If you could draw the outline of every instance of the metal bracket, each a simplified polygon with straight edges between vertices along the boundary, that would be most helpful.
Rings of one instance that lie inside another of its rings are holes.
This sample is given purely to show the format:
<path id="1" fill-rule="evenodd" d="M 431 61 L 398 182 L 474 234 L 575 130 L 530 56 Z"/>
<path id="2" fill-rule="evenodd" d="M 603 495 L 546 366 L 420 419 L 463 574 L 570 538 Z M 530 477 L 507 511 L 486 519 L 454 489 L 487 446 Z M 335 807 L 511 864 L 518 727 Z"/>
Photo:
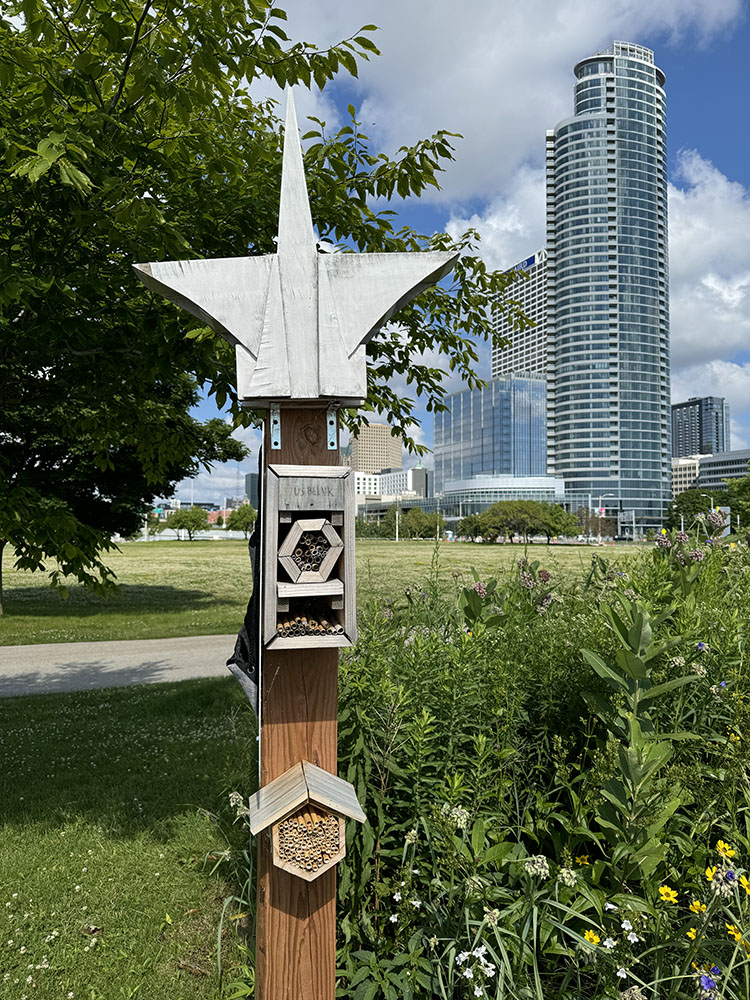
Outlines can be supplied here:
<path id="1" fill-rule="evenodd" d="M 338 450 L 338 445 L 337 435 L 338 423 L 337 416 L 338 410 L 338 406 L 334 404 L 328 407 L 326 415 L 327 435 L 327 444 L 328 450 Z"/>
<path id="2" fill-rule="evenodd" d="M 280 408 L 276 407 L 270 407 L 270 446 L 272 450 L 281 450 L 281 429 Z"/>

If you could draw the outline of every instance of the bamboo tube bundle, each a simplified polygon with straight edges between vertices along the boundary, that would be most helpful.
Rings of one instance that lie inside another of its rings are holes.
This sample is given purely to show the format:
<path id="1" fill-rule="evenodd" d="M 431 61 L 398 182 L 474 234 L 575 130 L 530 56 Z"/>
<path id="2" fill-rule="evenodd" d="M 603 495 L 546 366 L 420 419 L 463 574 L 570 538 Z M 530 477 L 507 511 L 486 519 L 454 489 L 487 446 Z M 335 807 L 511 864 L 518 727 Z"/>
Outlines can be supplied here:
<path id="1" fill-rule="evenodd" d="M 330 548 L 330 544 L 322 532 L 308 531 L 302 534 L 292 554 L 292 559 L 302 572 L 318 572 L 325 557 Z"/>
<path id="2" fill-rule="evenodd" d="M 343 627 L 337 623 L 330 620 L 330 609 L 320 604 L 307 610 L 306 613 L 293 615 L 287 614 L 278 620 L 276 629 L 277 637 L 282 638 L 291 638 L 303 636 L 315 636 L 338 635 L 343 632 Z"/>

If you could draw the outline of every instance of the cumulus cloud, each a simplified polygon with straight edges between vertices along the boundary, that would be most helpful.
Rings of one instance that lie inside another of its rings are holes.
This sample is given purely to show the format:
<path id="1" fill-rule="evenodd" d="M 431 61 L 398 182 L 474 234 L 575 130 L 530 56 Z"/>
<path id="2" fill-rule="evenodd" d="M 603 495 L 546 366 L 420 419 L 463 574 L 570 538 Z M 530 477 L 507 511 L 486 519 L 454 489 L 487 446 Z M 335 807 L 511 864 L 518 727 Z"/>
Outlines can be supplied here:
<path id="1" fill-rule="evenodd" d="M 452 0 L 350 0 L 345 5 L 338 0 L 285 0 L 289 34 L 324 46 L 346 37 L 366 22 L 381 28 L 373 37 L 382 54 L 360 65 L 360 79 L 353 82 L 364 127 L 389 152 L 442 128 L 462 133 L 456 161 L 444 175 L 443 194 L 429 193 L 429 197 L 446 200 L 490 197 L 502 190 L 522 164 L 543 162 L 544 132 L 572 111 L 573 64 L 618 39 L 636 40 L 651 35 L 673 43 L 686 37 L 695 45 L 703 44 L 735 23 L 743 13 L 741 0 L 602 0 L 531 0 L 515 5 L 492 3 L 459 6 Z"/>
<path id="2" fill-rule="evenodd" d="M 729 179 L 695 150 L 682 151 L 678 159 L 678 168 L 669 192 L 672 352 L 673 368 L 678 369 L 727 357 L 746 348 L 750 339 L 750 193 L 744 186 Z"/>

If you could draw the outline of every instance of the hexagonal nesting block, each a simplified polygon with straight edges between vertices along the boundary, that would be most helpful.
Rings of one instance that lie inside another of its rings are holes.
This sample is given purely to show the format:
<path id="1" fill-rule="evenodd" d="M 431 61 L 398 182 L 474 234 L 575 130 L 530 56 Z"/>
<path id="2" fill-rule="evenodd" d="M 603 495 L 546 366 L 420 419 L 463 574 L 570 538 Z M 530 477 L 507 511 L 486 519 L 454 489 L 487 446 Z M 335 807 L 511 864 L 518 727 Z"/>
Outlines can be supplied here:
<path id="1" fill-rule="evenodd" d="M 272 858 L 275 865 L 307 881 L 311 881 L 333 866 L 345 856 L 345 817 L 365 822 L 366 818 L 359 804 L 354 787 L 349 783 L 307 761 L 301 761 L 259 790 L 249 800 L 249 816 L 251 833 L 258 834 L 270 828 L 272 845 Z"/>
<path id="2" fill-rule="evenodd" d="M 278 867 L 308 881 L 312 881 L 345 857 L 345 823 L 343 818 L 327 811 L 308 805 L 272 826 L 272 851 L 273 863 Z"/>
<path id="3" fill-rule="evenodd" d="M 279 561 L 293 582 L 325 582 L 343 550 L 343 543 L 339 535 L 327 519 L 317 519 L 300 519 L 293 522 L 285 539 L 278 550 Z"/>

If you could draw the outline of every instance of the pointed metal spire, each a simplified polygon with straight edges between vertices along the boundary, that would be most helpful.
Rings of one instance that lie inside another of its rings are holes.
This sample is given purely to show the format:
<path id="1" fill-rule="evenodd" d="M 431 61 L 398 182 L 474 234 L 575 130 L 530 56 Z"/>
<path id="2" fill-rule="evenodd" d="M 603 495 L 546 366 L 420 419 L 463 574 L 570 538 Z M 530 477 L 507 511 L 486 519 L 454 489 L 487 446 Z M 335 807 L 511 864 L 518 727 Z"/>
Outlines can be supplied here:
<path id="1" fill-rule="evenodd" d="M 280 255 L 299 246 L 314 247 L 315 241 L 303 163 L 303 159 L 293 96 L 291 88 L 287 88 L 287 103 L 284 142 L 279 224 L 277 248 Z"/>

